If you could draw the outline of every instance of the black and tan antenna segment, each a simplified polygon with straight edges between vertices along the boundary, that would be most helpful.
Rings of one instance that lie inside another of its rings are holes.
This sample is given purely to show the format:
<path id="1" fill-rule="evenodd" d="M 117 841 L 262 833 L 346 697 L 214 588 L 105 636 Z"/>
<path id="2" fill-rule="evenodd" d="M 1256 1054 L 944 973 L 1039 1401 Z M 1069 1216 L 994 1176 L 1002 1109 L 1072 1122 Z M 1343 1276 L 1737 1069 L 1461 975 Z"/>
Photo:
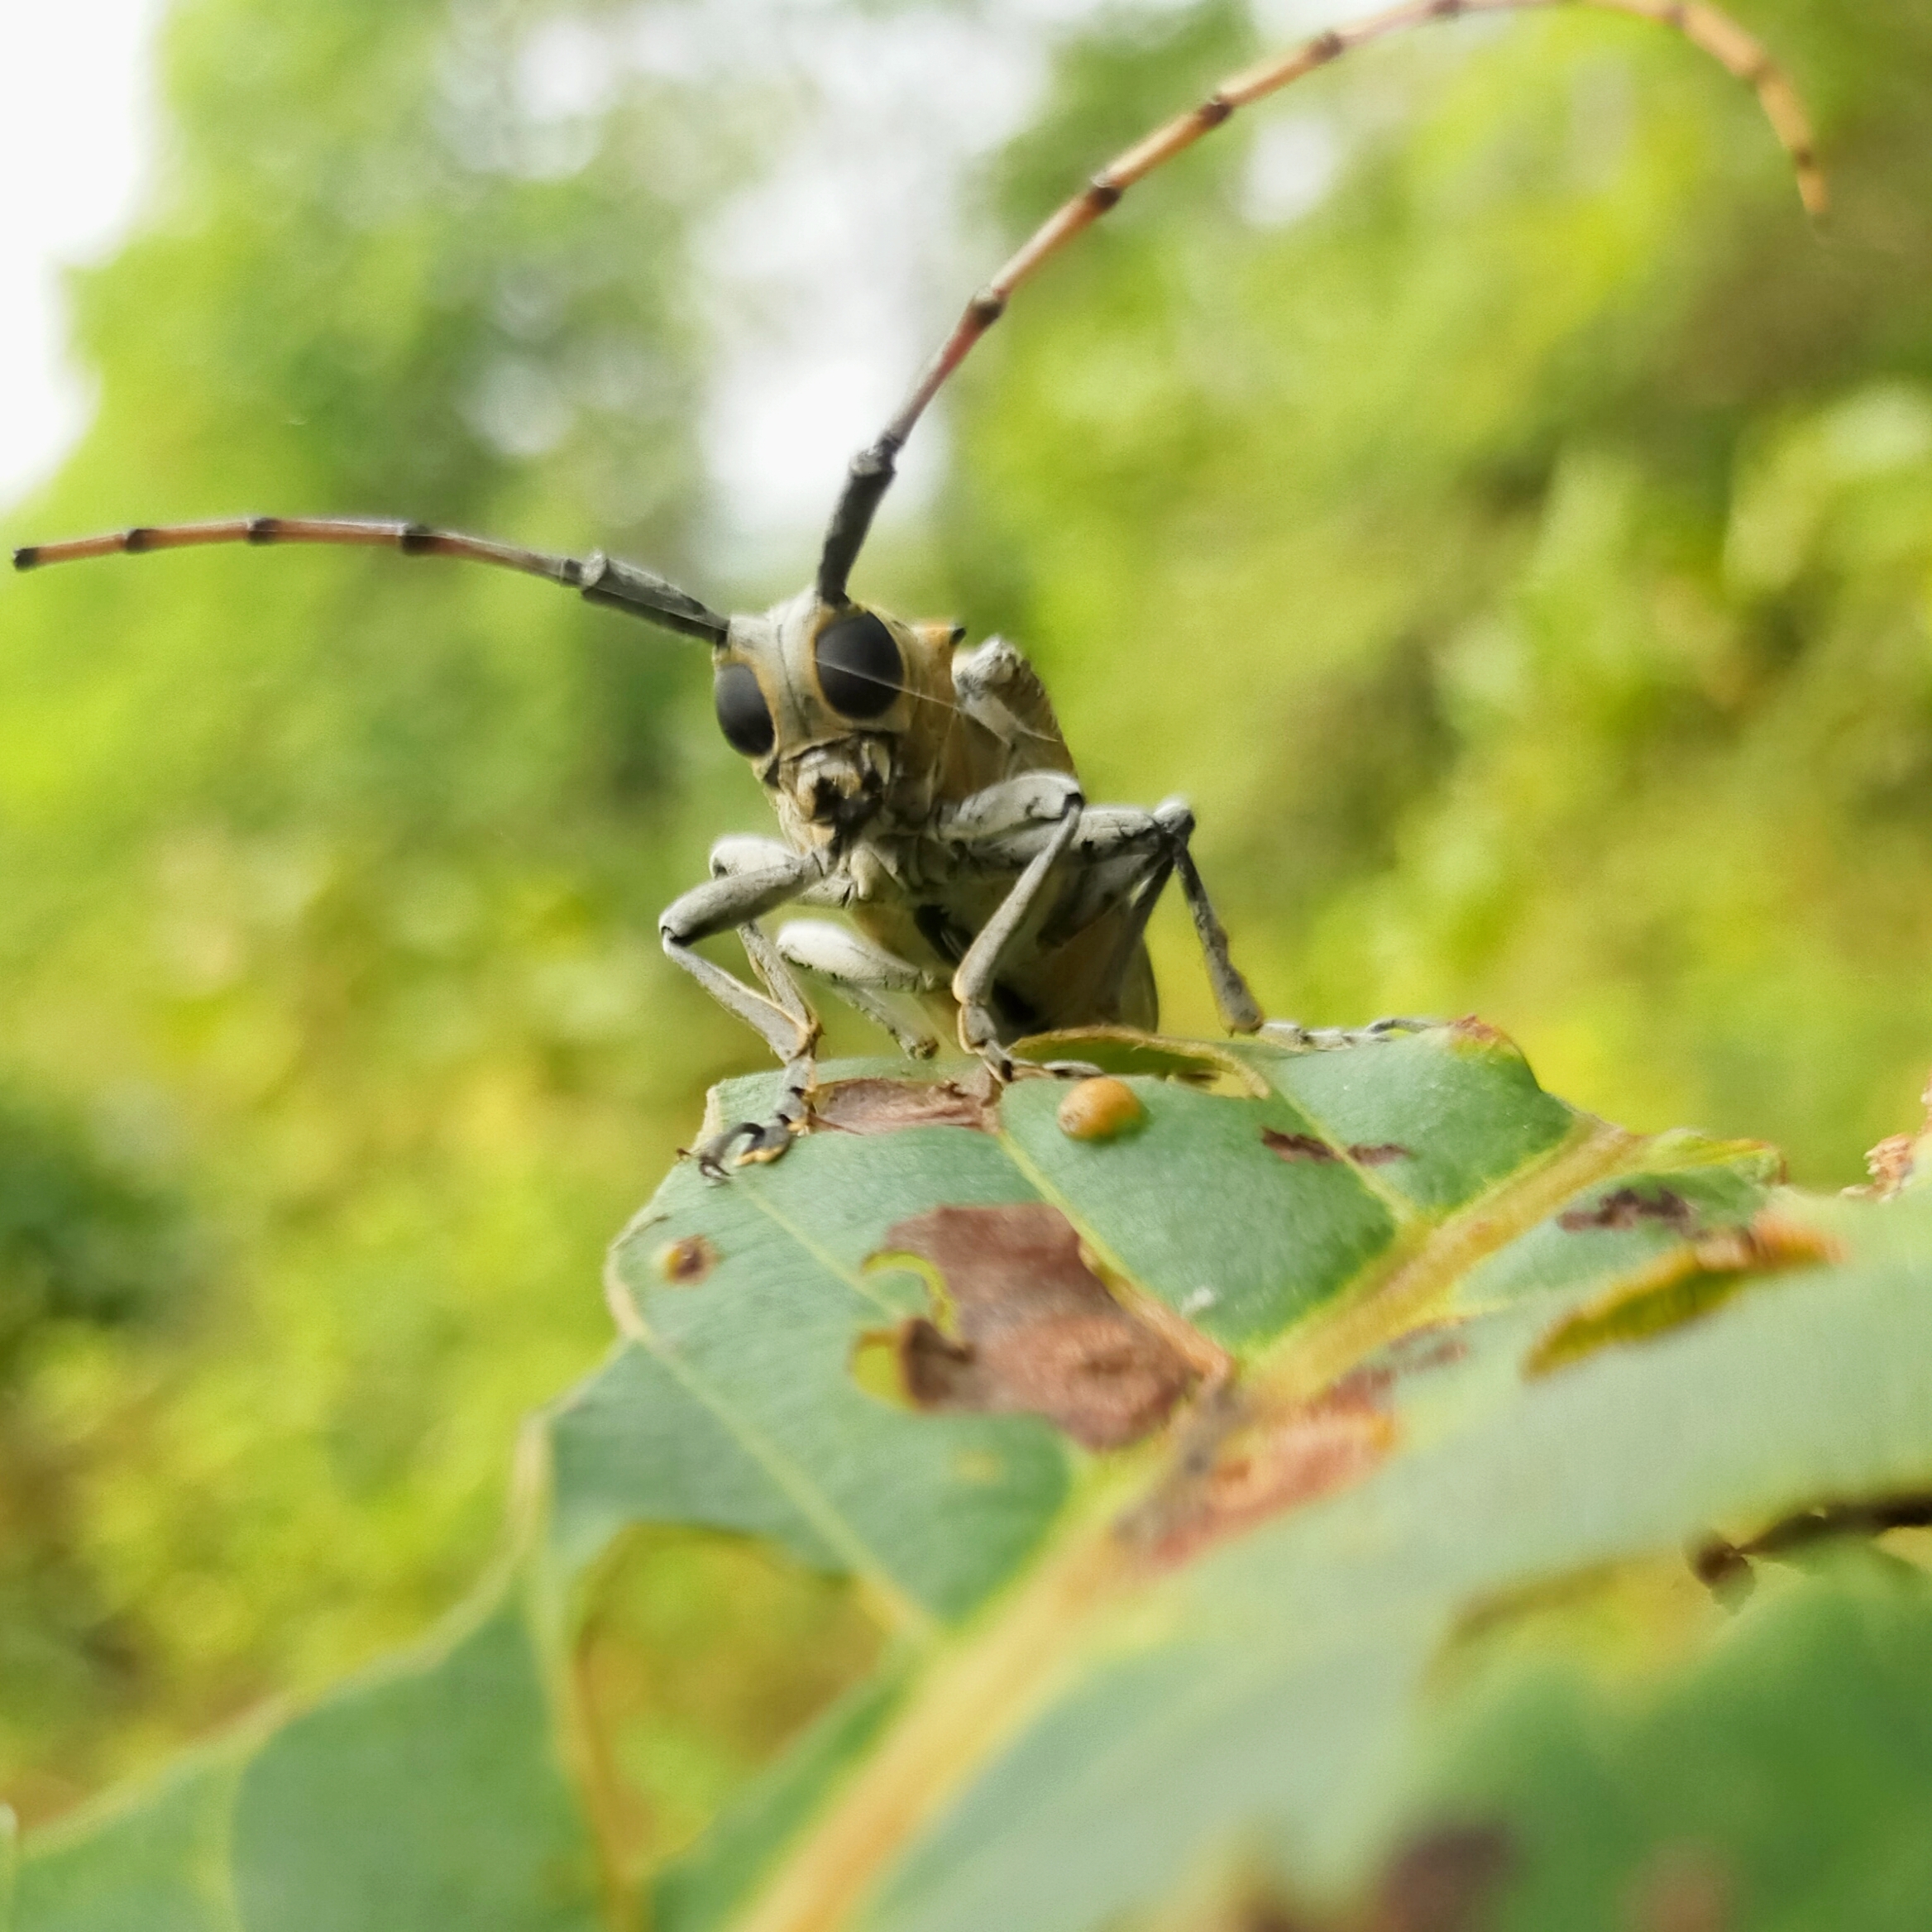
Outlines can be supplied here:
<path id="1" fill-rule="evenodd" d="M 132 528 L 121 532 L 15 549 L 12 561 L 18 570 L 105 556 L 225 543 L 304 543 L 390 548 L 412 557 L 428 556 L 486 563 L 543 577 L 579 591 L 586 600 L 628 612 L 659 626 L 718 643 L 726 634 L 729 619 L 651 571 L 595 552 L 583 558 L 555 555 L 411 523 L 362 519 L 256 516 L 168 526 Z"/>
<path id="2" fill-rule="evenodd" d="M 1004 311 L 1012 294 L 1079 234 L 1116 206 L 1130 189 L 1251 103 L 1285 88 L 1363 45 L 1430 22 L 1475 15 L 1572 7 L 1622 13 L 1671 28 L 1753 88 L 1793 167 L 1803 204 L 1815 218 L 1828 212 L 1829 195 L 1808 114 L 1793 83 L 1759 41 L 1726 14 L 1700 0 L 1405 0 L 1405 3 L 1316 36 L 1222 82 L 1200 104 L 1157 128 L 1102 169 L 1084 189 L 1053 213 L 967 305 L 952 332 L 919 376 L 901 408 L 874 443 L 855 457 L 825 538 L 818 576 L 818 595 L 830 605 L 844 602 L 848 579 L 880 501 L 892 480 L 897 457 L 933 397 Z"/>

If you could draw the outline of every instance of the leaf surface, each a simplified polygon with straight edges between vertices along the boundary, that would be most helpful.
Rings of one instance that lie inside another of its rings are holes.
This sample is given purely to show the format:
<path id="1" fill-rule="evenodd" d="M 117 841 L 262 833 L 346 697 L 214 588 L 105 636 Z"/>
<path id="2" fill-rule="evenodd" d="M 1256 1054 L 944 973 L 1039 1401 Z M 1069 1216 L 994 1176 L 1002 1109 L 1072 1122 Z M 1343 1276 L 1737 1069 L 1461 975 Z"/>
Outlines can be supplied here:
<path id="1" fill-rule="evenodd" d="M 531 1424 L 500 1572 L 428 1650 L 221 1746 L 146 1796 L 30 1845 L 19 1891 L 21 1926 L 567 1928 L 631 1922 L 570 1647 L 602 1557 L 634 1523 L 683 1524 L 767 1539 L 798 1562 L 855 1576 L 896 1635 L 876 1676 L 824 1714 L 651 1885 L 661 1931 L 1087 1932 L 1164 1912 L 1207 1926 L 1258 1904 L 1313 1926 L 1625 1924 L 1629 1899 L 1772 1896 L 1781 1820 L 1820 1805 L 1896 1879 L 1889 1892 L 1852 1857 L 1810 1887 L 1812 1924 L 1903 1925 L 1887 1901 L 1920 1883 L 1902 1796 L 1932 1785 L 1932 1714 L 1911 1646 L 1932 1615 L 1924 1573 L 1869 1542 L 1932 1492 L 1932 1198 L 1823 1202 L 1778 1188 L 1776 1157 L 1757 1145 L 1621 1133 L 1543 1095 L 1509 1043 L 1468 1024 L 1334 1052 L 1155 1049 L 1122 1064 L 1145 1122 L 1101 1143 L 1060 1128 L 1058 1082 L 1021 1081 L 985 1122 L 976 1102 L 858 1088 L 782 1161 L 712 1187 L 681 1164 L 614 1248 L 606 1284 L 624 1337 L 601 1369 Z M 914 1335 L 949 1368 L 924 1406 L 868 1379 L 867 1350 Z M 1845 1653 L 1831 1793 L 1793 1760 L 1805 1731 L 1777 1714 L 1830 1703 L 1835 1643 Z M 1688 1771 L 1661 1772 L 1678 1729 L 1714 1725 L 1701 1762 L 1762 1802 L 1729 1813 Z M 1177 1379 L 1136 1408 L 1078 1393 L 1153 1363 Z M 760 1108 L 768 1081 L 724 1093 L 720 1117 Z M 1393 1919 L 1424 1894 L 1461 1919 Z"/>

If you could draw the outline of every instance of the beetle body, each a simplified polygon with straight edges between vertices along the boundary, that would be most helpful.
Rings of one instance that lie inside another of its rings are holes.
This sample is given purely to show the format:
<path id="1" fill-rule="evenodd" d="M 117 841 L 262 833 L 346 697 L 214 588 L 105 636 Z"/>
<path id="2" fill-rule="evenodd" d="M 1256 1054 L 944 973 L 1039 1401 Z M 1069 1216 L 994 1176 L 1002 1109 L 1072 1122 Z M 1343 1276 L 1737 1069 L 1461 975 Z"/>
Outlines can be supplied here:
<path id="1" fill-rule="evenodd" d="M 714 651 L 715 700 L 721 730 L 748 762 L 771 801 L 783 839 L 726 838 L 713 847 L 711 879 L 667 908 L 660 926 L 668 954 L 766 1038 L 793 1075 L 774 1121 L 739 1123 L 702 1157 L 715 1169 L 727 1151 L 771 1159 L 809 1114 L 811 1054 L 819 1027 L 796 979 L 811 978 L 890 1031 L 910 1054 L 935 1052 L 938 1037 L 905 1017 L 916 1002 L 1005 1080 L 1016 1071 L 1010 1046 L 1026 1035 L 1107 1024 L 1151 1027 L 1159 1011 L 1144 928 L 1157 897 L 1178 867 L 1206 943 L 1225 1020 L 1252 1031 L 1262 1017 L 1231 960 L 1187 851 L 1193 815 L 1177 801 L 1155 811 L 1088 807 L 1043 684 L 1021 653 L 997 637 L 964 650 L 956 626 L 910 623 L 849 601 L 830 605 L 811 590 L 762 615 L 733 618 Z M 728 925 L 738 930 L 763 992 L 735 979 L 694 948 Z M 840 911 L 855 930 L 810 920 L 787 924 L 768 940 L 757 921 L 785 903 Z"/>
<path id="2" fill-rule="evenodd" d="M 907 624 L 879 610 L 826 609 L 809 591 L 758 618 L 735 618 L 715 666 L 721 723 L 729 726 L 746 676 L 755 681 L 772 726 L 769 749 L 747 751 L 789 848 L 801 855 L 824 854 L 831 868 L 812 901 L 839 906 L 868 940 L 920 971 L 926 1007 L 949 1031 L 954 1016 L 945 985 L 1030 858 L 1028 830 L 1060 816 L 1077 771 L 1043 684 L 1023 654 L 1002 638 L 962 649 L 960 629 L 947 624 Z M 1131 856 L 1104 876 L 1067 876 L 1045 894 L 993 988 L 1002 1039 L 1105 1022 L 1150 1027 L 1158 1014 L 1150 964 L 1119 891 L 1136 867 Z"/>

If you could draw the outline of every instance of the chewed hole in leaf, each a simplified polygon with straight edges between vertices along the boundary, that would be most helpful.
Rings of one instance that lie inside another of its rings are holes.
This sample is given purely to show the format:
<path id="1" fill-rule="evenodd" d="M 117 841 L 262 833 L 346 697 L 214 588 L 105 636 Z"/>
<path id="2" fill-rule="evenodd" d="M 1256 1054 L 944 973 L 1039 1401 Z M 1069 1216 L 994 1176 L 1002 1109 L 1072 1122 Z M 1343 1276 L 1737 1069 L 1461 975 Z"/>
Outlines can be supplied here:
<path id="1" fill-rule="evenodd" d="M 1838 1245 L 1816 1230 L 1767 1212 L 1747 1226 L 1708 1234 L 1673 1249 L 1624 1280 L 1590 1305 L 1568 1316 L 1538 1342 L 1523 1365 L 1526 1375 L 1538 1376 L 1570 1365 L 1606 1346 L 1644 1341 L 1709 1314 L 1762 1276 L 1839 1259 Z"/>
<path id="2" fill-rule="evenodd" d="M 1165 1078 L 1208 1091 L 1254 1098 L 1264 1098 L 1270 1090 L 1265 1078 L 1236 1055 L 1212 1044 L 1172 1040 L 1122 1027 L 1081 1028 L 1030 1037 L 1017 1043 L 1014 1050 L 1021 1059 L 1040 1063 L 1064 1060 L 1084 1062 L 1109 1076 Z"/>
<path id="3" fill-rule="evenodd" d="M 1639 1681 L 1667 1662 L 1695 1657 L 1728 1627 L 1728 1614 L 1681 1552 L 1671 1551 L 1552 1576 L 1484 1595 L 1464 1608 L 1430 1667 L 1431 1695 L 1443 1700 L 1461 1696 L 1548 1663 L 1580 1670 L 1607 1681 Z"/>
<path id="4" fill-rule="evenodd" d="M 1041 1203 L 935 1209 L 894 1226 L 868 1270 L 906 1270 L 920 1275 L 935 1298 L 935 1310 L 861 1337 L 852 1367 L 861 1386 L 925 1412 L 1030 1413 L 1045 1417 L 1085 1447 L 1098 1451 L 1123 1447 L 1159 1427 L 1195 1379 L 1195 1366 L 1168 1335 L 1121 1306 L 1083 1256 L 1077 1233 L 1058 1210 Z"/>
<path id="5" fill-rule="evenodd" d="M 637 1528 L 619 1541 L 592 1581 L 571 1655 L 578 1707 L 591 1729 L 583 1743 L 594 1768 L 607 1851 L 628 1882 L 686 1847 L 750 1780 L 820 1714 L 875 1670 L 885 1641 L 854 1584 L 811 1571 L 750 1540 L 701 1530 Z"/>

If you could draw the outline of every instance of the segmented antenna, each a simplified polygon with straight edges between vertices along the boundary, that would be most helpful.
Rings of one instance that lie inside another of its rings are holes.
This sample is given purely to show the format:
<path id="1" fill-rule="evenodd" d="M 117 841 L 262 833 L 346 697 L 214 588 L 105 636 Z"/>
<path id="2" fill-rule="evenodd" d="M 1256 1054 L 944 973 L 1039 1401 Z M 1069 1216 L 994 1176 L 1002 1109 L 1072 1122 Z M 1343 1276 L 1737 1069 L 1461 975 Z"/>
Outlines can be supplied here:
<path id="1" fill-rule="evenodd" d="M 1380 13 L 1315 35 L 1288 51 L 1225 79 L 1201 104 L 1155 130 L 1103 167 L 1084 189 L 1052 213 L 967 305 L 949 337 L 923 370 L 899 410 L 873 443 L 854 457 L 825 538 L 818 575 L 818 596 L 831 606 L 845 601 L 848 579 L 881 500 L 894 477 L 896 457 L 935 394 L 1003 312 L 1012 294 L 1059 251 L 1119 203 L 1127 190 L 1232 117 L 1236 110 L 1283 88 L 1365 44 L 1429 22 L 1465 16 L 1574 5 L 1626 14 L 1671 27 L 1755 89 L 1767 118 L 1791 160 L 1805 207 L 1816 218 L 1827 213 L 1829 196 L 1808 116 L 1796 88 L 1762 44 L 1727 15 L 1700 0 L 1408 0 Z"/>
<path id="2" fill-rule="evenodd" d="M 16 549 L 12 559 L 17 569 L 109 555 L 224 543 L 272 544 L 290 543 L 393 548 L 409 556 L 432 556 L 487 563 L 543 577 L 577 591 L 588 600 L 619 609 L 659 626 L 719 644 L 728 630 L 728 619 L 653 572 L 595 552 L 581 559 L 554 555 L 410 523 L 361 519 L 284 518 L 260 516 L 160 527 L 137 527 L 117 533 Z"/>

